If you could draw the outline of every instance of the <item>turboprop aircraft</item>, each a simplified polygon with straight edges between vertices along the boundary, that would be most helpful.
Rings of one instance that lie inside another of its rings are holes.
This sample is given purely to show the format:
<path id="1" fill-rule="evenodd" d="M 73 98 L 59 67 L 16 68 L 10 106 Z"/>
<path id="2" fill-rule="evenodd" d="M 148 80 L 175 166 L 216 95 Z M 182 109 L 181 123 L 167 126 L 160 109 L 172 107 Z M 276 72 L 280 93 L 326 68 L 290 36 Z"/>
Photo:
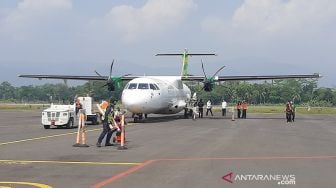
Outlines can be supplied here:
<path id="1" fill-rule="evenodd" d="M 110 76 L 103 76 L 96 72 L 97 76 L 82 76 L 60 75 L 19 75 L 19 77 L 44 79 L 81 80 L 87 80 L 106 81 L 105 87 L 106 85 L 109 91 L 114 91 L 116 87 L 121 87 L 123 81 L 128 81 L 122 92 L 122 96 L 121 97 L 122 103 L 127 110 L 138 116 L 135 120 L 143 118 L 144 114 L 146 118 L 148 114 L 174 114 L 183 110 L 191 98 L 191 92 L 187 85 L 183 82 L 188 81 L 198 81 L 203 83 L 203 90 L 211 92 L 216 82 L 223 81 L 261 80 L 287 79 L 290 78 L 319 78 L 320 74 L 294 75 L 277 75 L 255 76 L 216 76 L 225 66 L 223 66 L 211 77 L 207 77 L 205 73 L 203 63 L 202 64 L 203 76 L 198 76 L 188 75 L 187 69 L 188 65 L 188 56 L 198 56 L 217 55 L 212 53 L 199 54 L 189 53 L 186 49 L 184 53 L 170 54 L 157 54 L 157 56 L 182 56 L 182 70 L 180 76 L 132 76 L 128 74 L 118 77 L 112 76 L 112 72 L 114 61 L 112 63 L 110 69 Z"/>

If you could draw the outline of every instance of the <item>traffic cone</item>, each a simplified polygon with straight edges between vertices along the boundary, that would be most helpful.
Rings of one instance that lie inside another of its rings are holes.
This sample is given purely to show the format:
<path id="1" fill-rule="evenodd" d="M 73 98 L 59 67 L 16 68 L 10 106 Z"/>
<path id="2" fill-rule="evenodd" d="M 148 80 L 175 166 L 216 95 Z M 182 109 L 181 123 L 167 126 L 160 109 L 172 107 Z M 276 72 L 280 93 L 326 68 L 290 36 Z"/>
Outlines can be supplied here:
<path id="1" fill-rule="evenodd" d="M 119 145 L 118 150 L 125 150 L 129 149 L 125 146 L 125 126 L 124 115 L 122 115 L 121 122 L 121 138 L 120 147 Z"/>
<path id="2" fill-rule="evenodd" d="M 75 147 L 88 147 L 90 146 L 86 144 L 86 140 L 85 125 L 86 118 L 85 117 L 85 110 L 81 109 L 79 112 L 78 129 L 76 139 L 76 143 L 72 146 Z M 80 137 L 82 140 L 82 145 L 80 142 Z"/>

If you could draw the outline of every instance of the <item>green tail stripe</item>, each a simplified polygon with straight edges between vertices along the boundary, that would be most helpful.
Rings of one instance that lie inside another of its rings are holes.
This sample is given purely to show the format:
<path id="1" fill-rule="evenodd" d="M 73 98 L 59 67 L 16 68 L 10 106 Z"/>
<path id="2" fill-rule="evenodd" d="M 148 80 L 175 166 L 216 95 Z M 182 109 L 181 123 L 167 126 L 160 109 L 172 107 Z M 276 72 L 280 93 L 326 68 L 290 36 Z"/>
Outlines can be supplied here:
<path id="1" fill-rule="evenodd" d="M 187 71 L 188 67 L 188 53 L 187 49 L 186 49 L 183 55 L 183 59 L 182 66 L 181 76 L 186 76 L 188 75 Z"/>

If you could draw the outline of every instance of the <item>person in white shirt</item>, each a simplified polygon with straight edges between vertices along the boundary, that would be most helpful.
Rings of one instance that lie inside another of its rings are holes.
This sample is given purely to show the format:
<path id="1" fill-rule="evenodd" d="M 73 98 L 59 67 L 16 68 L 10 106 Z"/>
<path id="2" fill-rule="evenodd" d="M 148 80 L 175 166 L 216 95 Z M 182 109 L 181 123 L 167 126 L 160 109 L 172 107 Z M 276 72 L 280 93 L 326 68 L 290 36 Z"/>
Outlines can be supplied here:
<path id="1" fill-rule="evenodd" d="M 209 99 L 206 106 L 207 109 L 206 114 L 207 117 L 208 115 L 209 110 L 211 114 L 211 116 L 213 116 L 212 109 L 211 101 Z"/>
<path id="2" fill-rule="evenodd" d="M 226 116 L 226 111 L 227 103 L 223 98 L 222 105 L 222 116 Z"/>

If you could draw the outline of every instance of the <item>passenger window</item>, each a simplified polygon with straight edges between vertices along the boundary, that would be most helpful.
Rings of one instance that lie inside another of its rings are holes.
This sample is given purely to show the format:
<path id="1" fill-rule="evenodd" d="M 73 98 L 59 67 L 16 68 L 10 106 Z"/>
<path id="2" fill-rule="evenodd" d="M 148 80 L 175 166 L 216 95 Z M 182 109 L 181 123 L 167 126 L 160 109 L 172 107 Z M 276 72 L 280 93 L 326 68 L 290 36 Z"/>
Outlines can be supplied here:
<path id="1" fill-rule="evenodd" d="M 128 89 L 136 89 L 137 88 L 137 84 L 135 83 L 130 83 Z"/>
<path id="2" fill-rule="evenodd" d="M 139 83 L 138 88 L 139 89 L 149 89 L 148 84 L 146 83 Z"/>

